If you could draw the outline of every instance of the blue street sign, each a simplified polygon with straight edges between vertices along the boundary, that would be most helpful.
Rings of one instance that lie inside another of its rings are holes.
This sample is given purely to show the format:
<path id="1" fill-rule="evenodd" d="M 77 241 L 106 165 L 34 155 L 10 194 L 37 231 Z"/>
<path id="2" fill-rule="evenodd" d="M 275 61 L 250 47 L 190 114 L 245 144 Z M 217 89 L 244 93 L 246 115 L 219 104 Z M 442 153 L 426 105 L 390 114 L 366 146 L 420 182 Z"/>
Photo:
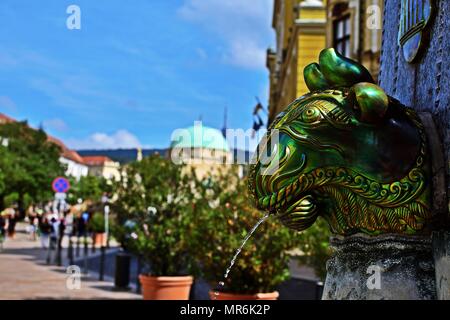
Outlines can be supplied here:
<path id="1" fill-rule="evenodd" d="M 66 178 L 62 177 L 58 177 L 53 181 L 52 186 L 52 188 L 55 193 L 67 193 L 70 188 L 70 184 L 68 180 Z"/>

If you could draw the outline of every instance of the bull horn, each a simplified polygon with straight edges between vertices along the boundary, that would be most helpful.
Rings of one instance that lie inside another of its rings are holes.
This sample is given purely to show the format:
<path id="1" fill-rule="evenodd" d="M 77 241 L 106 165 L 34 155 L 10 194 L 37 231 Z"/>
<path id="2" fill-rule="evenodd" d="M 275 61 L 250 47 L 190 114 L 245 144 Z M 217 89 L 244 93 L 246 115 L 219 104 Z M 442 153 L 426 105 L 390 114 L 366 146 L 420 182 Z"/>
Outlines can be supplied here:
<path id="1" fill-rule="evenodd" d="M 387 111 L 389 104 L 389 100 L 387 95 L 381 88 L 374 84 L 370 83 L 363 83 L 365 82 L 354 85 L 350 90 L 349 95 L 350 102 L 353 106 L 353 108 L 359 121 L 367 123 L 377 123 L 383 119 Z"/>
<path id="2" fill-rule="evenodd" d="M 332 48 L 328 48 L 321 51 L 319 58 L 320 71 L 321 71 L 328 83 L 335 87 L 350 87 L 357 83 L 364 82 L 374 83 L 372 76 L 366 68 L 357 62 L 347 58 L 341 55 Z"/>
<path id="3" fill-rule="evenodd" d="M 303 72 L 306 85 L 311 92 L 321 90 L 325 90 L 329 88 L 330 86 L 326 80 L 320 69 L 319 65 L 316 63 L 311 63 L 304 68 Z"/>

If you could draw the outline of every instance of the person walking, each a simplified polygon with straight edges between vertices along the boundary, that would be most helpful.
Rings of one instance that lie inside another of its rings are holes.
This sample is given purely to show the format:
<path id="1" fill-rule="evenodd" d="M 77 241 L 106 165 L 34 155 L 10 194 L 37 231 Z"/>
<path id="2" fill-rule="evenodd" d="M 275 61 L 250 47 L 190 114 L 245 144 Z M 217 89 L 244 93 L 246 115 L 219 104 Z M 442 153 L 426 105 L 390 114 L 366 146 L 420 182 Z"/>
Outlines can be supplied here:
<path id="1" fill-rule="evenodd" d="M 30 237 L 30 240 L 35 241 L 36 241 L 37 221 L 37 214 L 34 206 L 32 205 L 31 204 L 27 210 L 28 223 L 29 223 L 28 229 Z"/>
<path id="2" fill-rule="evenodd" d="M 5 225 L 6 227 L 6 220 L 4 217 L 3 211 L 1 214 L 0 212 L 0 251 L 4 250 L 3 249 L 3 243 L 5 238 L 6 232 Z"/>
<path id="3" fill-rule="evenodd" d="M 49 244 L 49 238 L 52 231 L 52 227 L 49 220 L 47 215 L 43 216 L 40 222 L 39 227 L 40 235 L 41 245 L 43 249 L 47 249 Z"/>
<path id="4" fill-rule="evenodd" d="M 57 239 L 58 243 L 57 244 L 59 249 L 63 248 L 62 247 L 62 243 L 64 236 L 66 228 L 66 221 L 64 216 L 61 216 L 59 220 L 58 221 L 58 228 Z"/>
<path id="5" fill-rule="evenodd" d="M 17 220 L 16 219 L 16 212 L 14 208 L 11 207 L 7 209 L 8 214 L 7 225 L 7 234 L 8 238 L 14 239 L 15 235 L 15 229 Z"/>
<path id="6" fill-rule="evenodd" d="M 56 216 L 54 215 L 53 214 L 50 220 L 51 227 L 50 240 L 50 249 L 52 250 L 56 249 L 57 242 L 59 233 L 59 225 L 60 223 Z"/>

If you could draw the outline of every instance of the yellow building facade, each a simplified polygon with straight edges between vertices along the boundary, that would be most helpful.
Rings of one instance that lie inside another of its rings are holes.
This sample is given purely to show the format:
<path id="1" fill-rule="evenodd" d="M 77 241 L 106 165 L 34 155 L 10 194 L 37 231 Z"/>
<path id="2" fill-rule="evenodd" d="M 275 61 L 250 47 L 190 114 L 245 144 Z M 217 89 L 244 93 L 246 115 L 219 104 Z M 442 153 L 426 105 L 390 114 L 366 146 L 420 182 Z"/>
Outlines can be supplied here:
<path id="1" fill-rule="evenodd" d="M 267 53 L 267 64 L 270 74 L 269 115 L 269 123 L 273 121 L 274 117 L 296 98 L 308 92 L 308 90 L 303 79 L 303 68 L 312 61 L 316 60 L 319 53 L 326 45 L 326 6 L 321 0 L 275 0 L 272 26 L 276 34 L 276 50 L 269 49 Z"/>
<path id="2" fill-rule="evenodd" d="M 327 47 L 333 47 L 342 54 L 360 62 L 371 72 L 376 81 L 378 76 L 381 41 L 383 0 L 274 0 L 274 6 L 272 26 L 276 35 L 276 50 L 271 49 L 267 50 L 267 66 L 269 70 L 270 89 L 269 96 L 269 115 L 268 124 L 272 122 L 277 114 L 282 111 L 296 98 L 308 92 L 303 76 L 303 70 L 306 65 L 317 60 L 321 50 Z"/>
<path id="3" fill-rule="evenodd" d="M 112 180 L 119 181 L 120 179 L 120 164 L 112 160 L 108 157 L 104 156 L 85 156 L 81 158 L 83 158 L 83 162 L 87 165 L 89 169 L 88 171 L 90 175 L 98 177 L 102 177 L 108 180 Z"/>

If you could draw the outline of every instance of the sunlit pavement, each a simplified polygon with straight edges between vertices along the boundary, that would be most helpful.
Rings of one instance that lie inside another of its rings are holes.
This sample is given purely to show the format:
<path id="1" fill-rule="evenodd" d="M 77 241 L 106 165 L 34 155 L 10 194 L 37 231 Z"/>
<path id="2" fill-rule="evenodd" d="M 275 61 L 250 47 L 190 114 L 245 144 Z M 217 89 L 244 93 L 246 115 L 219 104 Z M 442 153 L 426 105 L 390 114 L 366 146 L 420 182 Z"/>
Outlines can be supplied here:
<path id="1" fill-rule="evenodd" d="M 40 241 L 31 241 L 25 231 L 25 224 L 18 224 L 15 239 L 7 239 L 3 246 L 3 250 L 0 254 L 0 299 L 141 299 L 140 295 L 130 292 L 117 292 L 113 290 L 113 283 L 108 281 L 99 281 L 94 275 L 90 276 L 81 276 L 81 289 L 68 289 L 67 283 L 68 275 L 66 272 L 66 267 L 60 267 L 53 265 L 47 265 L 46 260 L 47 252 L 41 248 Z M 69 286 L 74 283 L 69 280 Z"/>

